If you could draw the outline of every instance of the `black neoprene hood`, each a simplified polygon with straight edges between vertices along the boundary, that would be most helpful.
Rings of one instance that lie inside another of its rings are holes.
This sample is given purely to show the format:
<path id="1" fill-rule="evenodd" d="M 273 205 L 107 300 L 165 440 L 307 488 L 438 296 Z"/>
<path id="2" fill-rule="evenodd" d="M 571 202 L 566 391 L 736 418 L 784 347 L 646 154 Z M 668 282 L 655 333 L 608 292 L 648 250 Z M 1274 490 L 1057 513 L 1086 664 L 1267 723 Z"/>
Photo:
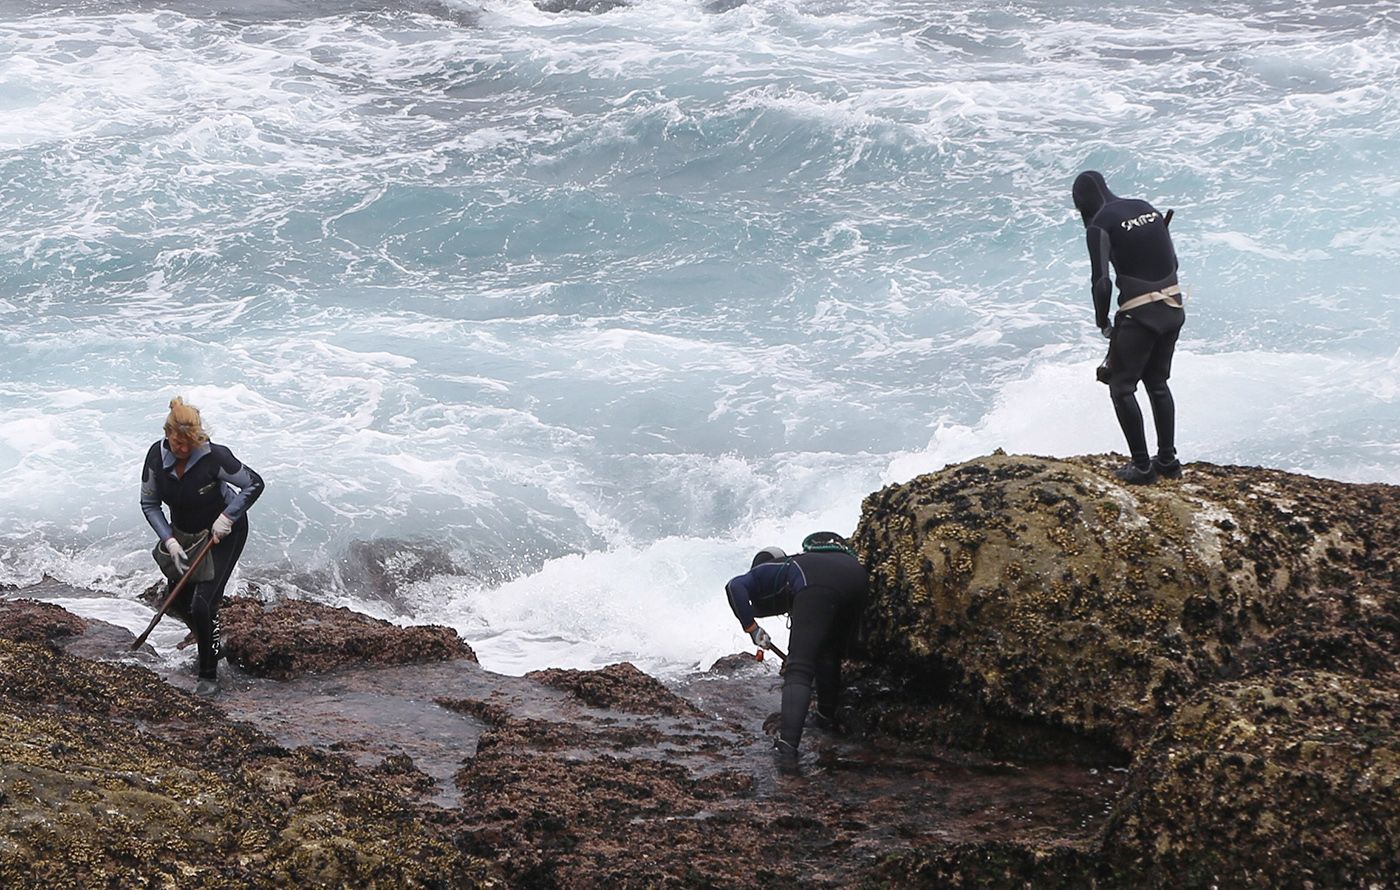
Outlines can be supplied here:
<path id="1" fill-rule="evenodd" d="M 1081 172 L 1074 182 L 1072 192 L 1075 206 L 1079 210 L 1086 228 L 1105 204 L 1119 198 L 1108 187 L 1101 173 L 1093 170 Z"/>

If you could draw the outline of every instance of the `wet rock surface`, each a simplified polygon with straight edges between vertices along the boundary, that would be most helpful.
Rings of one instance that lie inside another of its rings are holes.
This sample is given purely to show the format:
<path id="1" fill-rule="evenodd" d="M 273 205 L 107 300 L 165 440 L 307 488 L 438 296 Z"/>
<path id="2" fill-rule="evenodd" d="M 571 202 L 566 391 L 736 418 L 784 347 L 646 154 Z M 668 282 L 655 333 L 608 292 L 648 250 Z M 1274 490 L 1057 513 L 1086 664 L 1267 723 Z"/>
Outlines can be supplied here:
<path id="1" fill-rule="evenodd" d="M 842 733 L 809 726 L 795 769 L 775 762 L 767 734 L 781 698 L 778 665 L 730 655 L 709 671 L 664 684 L 624 663 L 593 671 L 549 670 L 514 678 L 485 671 L 447 628 L 404 628 L 312 603 L 230 600 L 224 618 L 233 658 L 212 701 L 190 697 L 192 657 L 128 651 L 131 633 L 42 603 L 0 600 L 0 885 L 687 887 L 950 887 L 1389 886 L 1400 851 L 1400 683 L 1397 678 L 1396 488 L 1344 485 L 1255 469 L 1188 465 L 1186 479 L 1144 490 L 1119 487 L 1106 457 L 1063 461 L 995 455 L 871 495 L 854 539 L 871 568 L 875 595 L 862 627 L 860 660 L 849 664 Z"/>
<path id="2" fill-rule="evenodd" d="M 777 772 L 763 727 L 777 706 L 781 682 L 775 665 L 733 655 L 713 671 L 668 688 L 627 664 L 591 671 L 544 671 L 536 678 L 495 675 L 466 658 L 412 665 L 361 666 L 278 681 L 223 668 L 221 693 L 211 701 L 191 697 L 189 666 L 156 662 L 149 653 L 125 653 L 132 635 L 124 634 L 107 655 L 125 663 L 98 663 L 36 644 L 22 644 L 28 668 L 0 660 L 0 748 L 32 751 L 63 783 L 40 784 L 0 772 L 7 808 L 0 820 L 0 868 L 20 886 L 51 886 L 76 879 L 76 861 L 101 883 L 127 885 L 169 874 L 178 886 L 474 886 L 568 887 L 751 886 L 756 882 L 821 887 L 851 887 L 888 855 L 928 845 L 997 839 L 1026 845 L 1047 836 L 1087 845 L 1101 833 L 1108 800 L 1117 793 L 1120 774 L 1061 764 L 1025 764 L 809 730 L 797 772 Z M 76 783 L 109 769 L 151 796 L 101 794 L 91 819 L 65 816 Z M 76 732 L 63 727 L 68 713 L 85 715 Z M 51 710 L 53 720 L 34 720 L 34 707 Z M 132 663 L 154 662 L 160 675 Z"/>
<path id="3" fill-rule="evenodd" d="M 450 628 L 432 625 L 402 627 L 343 608 L 332 607 L 305 601 L 283 601 L 269 604 L 250 597 L 227 598 L 220 612 L 225 655 L 232 664 L 255 676 L 284 680 L 310 673 L 326 673 L 349 665 L 421 663 L 457 659 L 477 660 L 473 650 Z"/>
<path id="4" fill-rule="evenodd" d="M 223 710 L 168 685 L 143 667 L 81 659 L 43 645 L 0 640 L 0 885 L 8 887 L 161 886 L 235 887 L 413 885 L 504 886 L 496 866 L 460 852 L 447 828 L 340 755 L 311 748 L 287 750 L 253 727 L 229 719 Z"/>
<path id="5" fill-rule="evenodd" d="M 464 574 L 464 568 L 454 563 L 449 552 L 441 546 L 431 543 L 387 538 L 368 541 L 358 540 L 351 543 L 339 568 L 339 575 L 348 589 L 361 598 L 389 603 L 401 609 L 410 606 L 401 592 L 413 583 L 444 574 Z"/>
<path id="6" fill-rule="evenodd" d="M 1385 886 L 1400 877 L 1400 732 L 1400 684 L 1305 669 L 1284 675 L 1269 675 L 1214 685 L 1179 708 L 1140 756 L 1106 834 L 1105 859 L 1122 881 L 1148 883 L 1157 875 L 1172 875 L 1187 886 L 1278 886 L 1355 887 Z"/>
<path id="7" fill-rule="evenodd" d="M 631 5 L 627 0 L 533 0 L 535 6 L 543 12 L 552 13 L 562 13 L 571 12 L 591 14 L 600 14 Z"/>
<path id="8" fill-rule="evenodd" d="M 58 646 L 66 639 L 82 635 L 87 625 L 86 621 L 58 606 L 26 598 L 0 601 L 0 638 L 17 642 L 28 642 L 48 644 Z"/>
<path id="9" fill-rule="evenodd" d="M 665 686 L 628 663 L 622 663 L 591 671 L 552 669 L 527 673 L 526 677 L 545 685 L 571 692 L 588 705 L 639 713 L 657 713 L 678 716 L 697 713 L 694 706 L 669 691 Z"/>
<path id="10" fill-rule="evenodd" d="M 691 678 L 673 690 L 690 705 L 686 715 L 663 699 L 650 712 L 632 704 L 627 711 L 596 708 L 570 693 L 548 708 L 520 708 L 538 693 L 497 694 L 441 703 L 489 721 L 476 753 L 455 777 L 471 807 L 461 811 L 472 851 L 501 863 L 514 885 L 551 887 L 762 886 L 850 887 L 866 880 L 885 857 L 921 844 L 968 843 L 996 837 L 1030 844 L 1041 835 L 1087 844 L 1101 829 L 1104 811 L 1122 776 L 1063 765 L 1024 766 L 957 752 L 932 753 L 890 741 L 880 743 L 809 729 L 797 771 L 779 771 L 763 729 L 777 703 L 781 682 L 774 667 L 734 658 L 726 669 Z M 650 694 L 650 683 L 641 682 L 635 699 Z M 615 666 L 598 673 L 628 677 Z"/>
<path id="11" fill-rule="evenodd" d="M 871 571 L 874 596 L 860 635 L 869 664 L 859 678 L 865 722 L 877 731 L 935 745 L 978 743 L 989 749 L 1130 764 L 1130 793 L 1117 802 L 1104 845 L 1075 851 L 937 850 L 901 859 L 904 876 L 945 882 L 1001 873 L 1040 886 L 1087 879 L 1111 886 L 1162 886 L 1170 883 L 1266 886 L 1302 880 L 1304 864 L 1325 855 L 1329 865 L 1316 869 L 1316 886 L 1385 884 L 1395 876 L 1400 803 L 1373 799 L 1370 788 L 1400 785 L 1394 705 L 1400 606 L 1400 488 L 1382 485 L 1352 485 L 1257 468 L 1188 465 L 1185 478 L 1148 487 L 1122 487 L 1110 474 L 1116 462 L 1104 456 L 1066 460 L 994 455 L 885 489 L 867 498 L 854 542 Z M 1299 764 L 1301 750 L 1324 754 Z"/>

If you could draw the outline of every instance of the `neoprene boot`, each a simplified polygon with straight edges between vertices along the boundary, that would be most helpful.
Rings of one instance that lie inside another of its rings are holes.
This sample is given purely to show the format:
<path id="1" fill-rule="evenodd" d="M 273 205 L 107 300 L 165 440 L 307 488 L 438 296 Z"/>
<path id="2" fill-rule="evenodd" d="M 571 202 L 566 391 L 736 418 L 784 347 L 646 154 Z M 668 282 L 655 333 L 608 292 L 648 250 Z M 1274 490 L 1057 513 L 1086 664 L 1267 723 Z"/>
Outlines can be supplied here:
<path id="1" fill-rule="evenodd" d="M 1160 477 L 1172 479 L 1179 479 L 1182 475 L 1182 467 L 1180 462 L 1174 455 L 1168 460 L 1164 460 L 1160 455 L 1153 460 L 1153 468 Z"/>
<path id="2" fill-rule="evenodd" d="M 1114 471 L 1116 477 L 1127 484 L 1142 485 L 1155 483 L 1157 479 L 1157 472 L 1154 464 L 1149 461 L 1145 468 L 1133 462 L 1128 463 Z"/>
<path id="3" fill-rule="evenodd" d="M 795 772 L 798 767 L 798 752 L 796 747 L 789 743 L 779 738 L 774 740 L 773 749 L 776 765 L 780 772 L 788 773 Z"/>

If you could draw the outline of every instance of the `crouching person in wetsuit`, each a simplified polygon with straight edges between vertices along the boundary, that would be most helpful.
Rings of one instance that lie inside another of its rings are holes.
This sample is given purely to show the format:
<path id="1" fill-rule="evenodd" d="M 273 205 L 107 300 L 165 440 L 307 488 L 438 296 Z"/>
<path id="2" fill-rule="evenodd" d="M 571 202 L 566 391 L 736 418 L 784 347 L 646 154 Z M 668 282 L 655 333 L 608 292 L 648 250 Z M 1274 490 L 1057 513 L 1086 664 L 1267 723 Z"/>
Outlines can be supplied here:
<path id="1" fill-rule="evenodd" d="M 855 630 L 868 593 L 868 574 L 840 537 L 831 533 L 817 533 L 804 541 L 804 552 L 789 558 L 779 547 L 768 547 L 756 554 L 747 573 L 731 579 L 725 588 L 732 611 L 756 645 L 767 648 L 772 640 L 756 619 L 790 612 L 790 641 L 784 672 L 780 729 L 774 748 L 787 763 L 795 763 L 815 680 L 818 724 L 834 726 L 841 689 L 841 661 L 847 642 Z"/>
<path id="2" fill-rule="evenodd" d="M 265 489 L 261 476 L 240 462 L 227 447 L 210 442 L 197 408 L 177 397 L 171 401 L 162 439 L 149 447 L 142 473 L 140 500 L 145 517 L 160 539 L 155 556 L 173 585 L 184 573 L 208 535 L 216 542 L 170 611 L 185 620 L 195 635 L 198 648 L 198 694 L 211 695 L 217 691 L 217 665 L 220 655 L 218 611 L 226 585 L 246 542 L 249 526 L 245 513 Z M 168 521 L 161 504 L 170 506 Z"/>
<path id="3" fill-rule="evenodd" d="M 1121 198 L 1112 193 L 1097 170 L 1080 173 L 1073 185 L 1073 198 L 1086 226 L 1096 324 L 1110 341 L 1107 381 L 1114 410 L 1130 450 L 1131 463 L 1115 471 L 1124 482 L 1139 484 L 1154 483 L 1159 475 L 1174 478 L 1182 475 L 1174 444 L 1174 401 L 1168 385 L 1174 349 L 1185 318 L 1177 275 L 1178 262 L 1168 229 L 1171 211 L 1164 216 L 1146 201 Z M 1149 457 L 1142 414 L 1135 394 L 1139 380 L 1145 385 L 1157 435 L 1157 455 Z M 1108 315 L 1113 286 L 1108 276 L 1112 265 L 1119 290 L 1117 311 L 1111 324 Z"/>

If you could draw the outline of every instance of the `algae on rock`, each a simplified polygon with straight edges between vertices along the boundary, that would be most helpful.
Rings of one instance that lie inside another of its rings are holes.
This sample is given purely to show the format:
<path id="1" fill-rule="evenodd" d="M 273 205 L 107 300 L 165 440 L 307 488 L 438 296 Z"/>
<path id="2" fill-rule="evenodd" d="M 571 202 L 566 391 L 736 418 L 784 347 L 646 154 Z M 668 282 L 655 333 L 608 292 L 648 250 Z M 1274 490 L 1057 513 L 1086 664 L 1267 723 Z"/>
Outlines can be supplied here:
<path id="1" fill-rule="evenodd" d="M 1300 608 L 1323 586 L 1365 588 L 1394 605 L 1395 562 L 1378 560 L 1380 553 L 1395 554 L 1400 536 L 1400 500 L 1389 486 L 1354 486 L 1254 468 L 1223 468 L 1195 463 L 1184 481 L 1134 488 L 1115 482 L 1108 459 L 1090 457 L 1067 460 L 995 455 L 885 488 L 866 499 L 854 542 L 871 572 L 872 598 L 863 627 L 862 648 L 870 659 L 1004 716 L 1030 718 L 1132 749 L 1147 738 L 1163 718 L 1203 684 L 1246 674 L 1276 633 L 1292 624 Z M 1378 499 L 1390 508 L 1387 515 L 1367 505 Z"/>

